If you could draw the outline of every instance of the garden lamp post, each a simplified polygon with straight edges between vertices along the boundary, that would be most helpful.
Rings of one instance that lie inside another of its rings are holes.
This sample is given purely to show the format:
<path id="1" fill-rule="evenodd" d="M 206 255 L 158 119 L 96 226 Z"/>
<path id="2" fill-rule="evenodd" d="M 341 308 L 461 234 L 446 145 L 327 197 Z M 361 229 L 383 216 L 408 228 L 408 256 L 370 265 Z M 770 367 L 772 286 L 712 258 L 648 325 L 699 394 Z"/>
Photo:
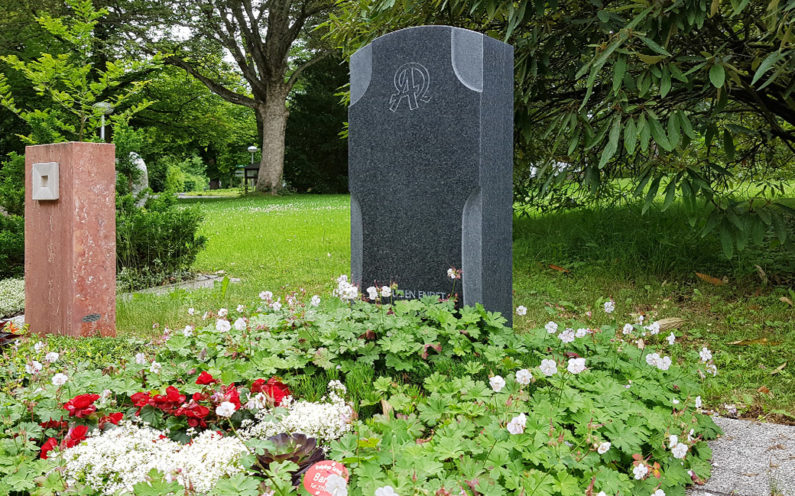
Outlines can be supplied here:
<path id="1" fill-rule="evenodd" d="M 111 104 L 107 102 L 98 102 L 93 105 L 94 108 L 99 110 L 102 112 L 101 119 L 101 123 L 100 136 L 102 141 L 105 142 L 105 116 L 111 114 L 114 110 Z"/>
<path id="2" fill-rule="evenodd" d="M 247 151 L 251 154 L 250 167 L 252 170 L 254 166 L 254 156 L 258 149 L 256 146 L 252 145 L 247 148 Z M 247 171 L 244 175 L 244 191 L 247 195 L 248 185 L 248 176 Z"/>

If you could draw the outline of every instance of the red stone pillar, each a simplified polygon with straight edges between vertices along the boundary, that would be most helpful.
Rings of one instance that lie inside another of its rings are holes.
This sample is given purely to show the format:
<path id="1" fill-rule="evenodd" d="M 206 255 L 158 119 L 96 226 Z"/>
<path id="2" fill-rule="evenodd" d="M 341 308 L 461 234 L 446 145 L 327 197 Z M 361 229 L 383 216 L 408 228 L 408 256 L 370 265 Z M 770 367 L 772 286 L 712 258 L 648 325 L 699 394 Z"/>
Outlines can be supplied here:
<path id="1" fill-rule="evenodd" d="M 70 142 L 26 147 L 25 182 L 25 318 L 32 332 L 61 334 L 72 336 L 115 336 L 116 305 L 115 152 L 115 145 L 103 143 Z"/>

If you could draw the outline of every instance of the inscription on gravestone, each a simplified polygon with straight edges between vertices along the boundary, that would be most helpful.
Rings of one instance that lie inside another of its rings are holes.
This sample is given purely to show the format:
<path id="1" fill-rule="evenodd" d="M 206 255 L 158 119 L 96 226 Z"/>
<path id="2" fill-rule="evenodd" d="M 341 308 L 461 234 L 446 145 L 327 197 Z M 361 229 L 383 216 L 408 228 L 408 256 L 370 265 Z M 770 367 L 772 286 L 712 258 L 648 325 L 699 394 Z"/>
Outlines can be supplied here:
<path id="1" fill-rule="evenodd" d="M 448 268 L 462 269 L 463 275 L 455 290 L 467 306 L 481 302 L 490 311 L 501 311 L 510 321 L 512 312 L 512 221 L 513 47 L 475 32 L 447 26 L 422 26 L 393 32 L 377 39 L 351 56 L 351 103 L 349 109 L 349 183 L 351 195 L 351 253 L 353 282 L 363 288 L 398 283 L 398 298 L 420 298 L 427 295 L 449 295 L 454 283 L 447 275 Z"/>

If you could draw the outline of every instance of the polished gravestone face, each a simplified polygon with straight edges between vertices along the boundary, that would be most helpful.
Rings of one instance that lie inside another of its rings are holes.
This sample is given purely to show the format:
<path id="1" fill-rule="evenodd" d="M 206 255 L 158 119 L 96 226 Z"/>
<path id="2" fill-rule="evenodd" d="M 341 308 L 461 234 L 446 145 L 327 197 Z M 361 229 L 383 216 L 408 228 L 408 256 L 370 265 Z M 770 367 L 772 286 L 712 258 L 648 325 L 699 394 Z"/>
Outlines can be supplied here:
<path id="1" fill-rule="evenodd" d="M 446 271 L 452 267 L 464 271 L 454 290 L 467 306 L 481 302 L 490 311 L 502 311 L 509 320 L 512 312 L 511 279 L 513 92 L 513 48 L 479 33 L 446 26 L 425 26 L 402 30 L 380 37 L 351 57 L 351 104 L 349 110 L 349 176 L 351 196 L 352 279 L 362 288 L 398 283 L 398 297 L 417 298 L 427 295 L 448 295 L 454 286 Z"/>

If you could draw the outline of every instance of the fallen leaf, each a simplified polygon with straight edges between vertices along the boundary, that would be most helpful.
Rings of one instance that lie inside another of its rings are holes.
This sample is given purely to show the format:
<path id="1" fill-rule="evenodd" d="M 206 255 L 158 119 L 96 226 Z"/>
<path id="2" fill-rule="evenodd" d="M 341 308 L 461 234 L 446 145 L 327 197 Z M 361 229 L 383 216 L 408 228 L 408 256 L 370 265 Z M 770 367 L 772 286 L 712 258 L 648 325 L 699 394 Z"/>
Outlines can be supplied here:
<path id="1" fill-rule="evenodd" d="M 569 270 L 564 268 L 553 264 L 549 264 L 549 268 L 564 273 L 568 273 L 571 271 Z"/>
<path id="2" fill-rule="evenodd" d="M 716 286 L 720 286 L 726 284 L 726 281 L 717 278 L 712 276 L 697 272 L 696 271 L 696 276 L 704 281 Z"/>
<path id="3" fill-rule="evenodd" d="M 778 341 L 770 341 L 766 338 L 760 338 L 749 340 L 740 340 L 727 343 L 733 345 L 742 346 L 757 345 L 776 346 L 782 343 Z"/>
<path id="4" fill-rule="evenodd" d="M 675 317 L 666 318 L 664 319 L 658 320 L 655 322 L 659 325 L 660 331 L 665 331 L 669 329 L 680 328 L 681 325 L 685 323 L 685 319 Z"/>
<path id="5" fill-rule="evenodd" d="M 780 301 L 781 301 L 789 305 L 790 306 L 795 306 L 790 298 L 786 297 L 780 297 Z"/>
<path id="6" fill-rule="evenodd" d="M 760 278 L 763 284 L 763 285 L 767 285 L 769 281 L 767 276 L 765 272 L 759 265 L 755 265 L 755 267 Z"/>
<path id="7" fill-rule="evenodd" d="M 777 374 L 783 370 L 787 366 L 787 362 L 784 363 L 772 371 L 770 375 L 774 375 Z"/>
<path id="8" fill-rule="evenodd" d="M 768 388 L 764 385 L 759 388 L 758 388 L 757 392 L 759 392 L 765 394 L 769 394 L 770 392 L 769 388 Z"/>

